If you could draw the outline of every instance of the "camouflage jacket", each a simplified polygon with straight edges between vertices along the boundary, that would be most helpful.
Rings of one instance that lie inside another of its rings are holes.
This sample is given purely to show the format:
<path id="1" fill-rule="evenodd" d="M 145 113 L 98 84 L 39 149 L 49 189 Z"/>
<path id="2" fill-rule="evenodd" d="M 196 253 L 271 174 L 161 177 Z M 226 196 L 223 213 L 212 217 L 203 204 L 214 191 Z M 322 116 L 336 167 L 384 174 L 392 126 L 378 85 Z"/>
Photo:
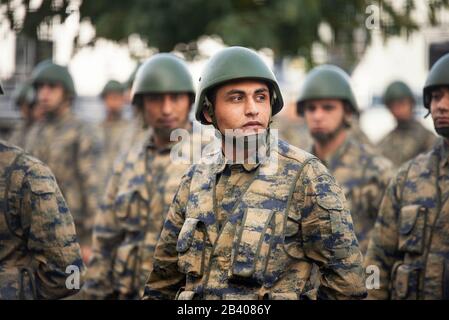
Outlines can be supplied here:
<path id="1" fill-rule="evenodd" d="M 413 159 L 401 167 L 389 185 L 382 203 L 369 246 L 365 262 L 366 266 L 374 266 L 380 269 L 380 289 L 369 290 L 369 298 L 378 299 L 449 299 L 449 157 L 449 146 L 441 139 L 432 150 Z"/>
<path id="2" fill-rule="evenodd" d="M 181 180 L 189 166 L 189 162 L 183 163 L 172 161 L 170 153 L 174 145 L 162 150 L 157 150 L 150 139 L 152 132 L 148 131 L 146 136 L 134 145 L 124 159 L 117 162 L 100 210 L 96 217 L 93 241 L 93 256 L 89 262 L 88 278 L 84 290 L 86 298 L 102 299 L 107 298 L 134 299 L 141 296 L 147 278 L 152 268 L 152 256 L 165 219 L 166 214 Z M 187 148 L 191 144 L 182 145 Z"/>
<path id="3" fill-rule="evenodd" d="M 362 253 L 365 254 L 368 244 L 370 234 L 375 222 L 383 195 L 391 177 L 393 165 L 389 160 L 381 156 L 376 155 L 372 149 L 368 146 L 360 143 L 351 137 L 348 137 L 343 145 L 332 155 L 326 159 L 323 159 L 323 162 L 341 186 L 348 202 L 350 210 L 354 223 L 355 231 Z"/>
<path id="4" fill-rule="evenodd" d="M 435 142 L 436 136 L 428 130 L 424 128 L 422 124 L 415 120 L 413 120 L 407 123 L 398 125 L 394 130 L 381 140 L 378 146 L 379 151 L 386 157 L 392 161 L 395 167 L 398 167 L 402 164 L 415 157 L 419 154 L 430 150 Z"/>
<path id="5" fill-rule="evenodd" d="M 66 286 L 66 280 L 71 273 L 66 273 L 69 266 L 76 267 L 82 276 L 84 269 L 79 245 L 76 238 L 75 229 L 72 217 L 63 197 L 50 170 L 38 160 L 26 154 L 21 149 L 0 140 L 0 295 L 0 299 L 57 299 L 77 293 L 76 286 L 73 290 Z"/>
<path id="6" fill-rule="evenodd" d="M 21 123 L 15 127 L 11 135 L 8 140 L 8 142 L 12 144 L 21 148 L 24 148 L 25 146 L 27 136 L 31 128 L 31 126 L 23 122 Z"/>
<path id="7" fill-rule="evenodd" d="M 99 127 L 103 137 L 103 147 L 99 167 L 101 186 L 99 189 L 101 191 L 105 190 L 108 179 L 112 173 L 114 162 L 120 154 L 122 146 L 126 138 L 125 134 L 129 128 L 129 121 L 122 119 L 111 121 L 104 120 Z M 133 145 L 133 140 L 127 140 L 126 141 L 129 145 Z"/>
<path id="8" fill-rule="evenodd" d="M 101 154 L 102 143 L 99 133 L 91 126 L 76 118 L 73 113 L 69 112 L 57 119 L 40 122 L 33 126 L 26 144 L 26 150 L 49 166 L 53 172 L 75 220 L 77 234 L 82 245 L 90 243 L 94 216 L 97 206 L 98 188 L 100 184 L 98 172 L 98 160 Z"/>
<path id="9" fill-rule="evenodd" d="M 277 148 L 272 148 L 270 159 L 249 172 L 242 170 L 240 174 L 251 174 L 250 182 L 245 184 L 220 229 L 217 222 L 217 211 L 214 194 L 217 174 L 226 168 L 221 160 L 211 165 L 205 163 L 192 166 L 182 180 L 178 191 L 168 213 L 154 256 L 154 267 L 145 288 L 144 299 L 295 299 L 303 297 L 313 264 L 319 265 L 323 278 L 317 295 L 321 298 L 363 298 L 366 293 L 362 268 L 362 256 L 352 226 L 352 221 L 341 189 L 319 160 L 307 153 L 280 141 Z"/>

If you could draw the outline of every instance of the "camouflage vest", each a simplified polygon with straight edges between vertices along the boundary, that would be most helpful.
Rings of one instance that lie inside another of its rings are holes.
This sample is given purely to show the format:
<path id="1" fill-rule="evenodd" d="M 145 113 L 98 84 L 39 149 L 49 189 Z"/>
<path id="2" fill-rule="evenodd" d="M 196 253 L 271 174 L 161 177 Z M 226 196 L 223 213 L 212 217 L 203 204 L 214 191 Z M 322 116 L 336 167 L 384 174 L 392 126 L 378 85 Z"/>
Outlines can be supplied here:
<path id="1" fill-rule="evenodd" d="M 178 269 L 187 275 L 186 290 L 178 294 L 178 299 L 190 299 L 197 295 L 208 299 L 212 298 L 233 299 L 258 299 L 262 298 L 297 299 L 310 275 L 311 265 L 304 257 L 303 249 L 294 240 L 299 230 L 300 214 L 295 206 L 289 206 L 298 179 L 304 166 L 315 157 L 305 153 L 296 153 L 288 151 L 293 154 L 279 156 L 278 169 L 273 173 L 268 164 L 260 164 L 252 181 L 247 186 L 219 231 L 216 221 L 216 199 L 215 195 L 216 173 L 212 165 L 198 165 L 192 177 L 189 199 L 196 199 L 187 203 L 185 221 L 178 238 L 177 248 L 178 254 Z"/>
<path id="2" fill-rule="evenodd" d="M 12 178 L 14 174 L 13 169 L 19 165 L 22 158 L 23 153 L 18 151 L 15 156 L 8 159 L 6 163 L 2 161 L 0 163 L 1 172 L 0 176 L 0 234 L 2 243 L 0 249 L 0 285 L 2 289 L 0 293 L 0 299 L 15 299 L 36 298 L 37 295 L 36 290 L 35 276 L 31 266 L 31 256 L 27 255 L 26 240 L 26 235 L 21 227 L 20 200 L 18 196 L 19 191 L 16 186 L 12 184 Z M 8 290 L 8 288 L 18 288 L 18 291 L 12 290 Z M 13 294 L 12 297 L 9 293 Z"/>
<path id="3" fill-rule="evenodd" d="M 392 299 L 449 299 L 449 261 L 447 257 L 449 249 L 449 201 L 442 202 L 437 178 L 439 174 L 439 157 L 435 150 L 419 156 L 411 161 L 402 191 L 400 206 L 398 210 L 398 241 L 397 248 L 399 252 L 403 254 L 403 261 L 397 262 L 392 269 L 391 280 Z"/>

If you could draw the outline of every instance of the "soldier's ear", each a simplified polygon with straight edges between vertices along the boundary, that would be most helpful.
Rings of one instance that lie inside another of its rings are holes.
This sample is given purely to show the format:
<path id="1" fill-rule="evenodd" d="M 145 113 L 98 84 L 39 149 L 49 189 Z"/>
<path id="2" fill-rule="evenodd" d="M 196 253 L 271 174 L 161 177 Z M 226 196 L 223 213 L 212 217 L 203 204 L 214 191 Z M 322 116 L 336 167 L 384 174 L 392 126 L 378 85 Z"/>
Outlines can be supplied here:
<path id="1" fill-rule="evenodd" d="M 212 121 L 213 123 L 212 118 L 207 110 L 203 110 L 203 115 L 207 122 L 212 123 Z"/>
<path id="2" fill-rule="evenodd" d="M 344 117 L 344 124 L 346 128 L 350 128 L 352 125 L 353 117 L 353 113 L 351 112 L 345 112 Z"/>

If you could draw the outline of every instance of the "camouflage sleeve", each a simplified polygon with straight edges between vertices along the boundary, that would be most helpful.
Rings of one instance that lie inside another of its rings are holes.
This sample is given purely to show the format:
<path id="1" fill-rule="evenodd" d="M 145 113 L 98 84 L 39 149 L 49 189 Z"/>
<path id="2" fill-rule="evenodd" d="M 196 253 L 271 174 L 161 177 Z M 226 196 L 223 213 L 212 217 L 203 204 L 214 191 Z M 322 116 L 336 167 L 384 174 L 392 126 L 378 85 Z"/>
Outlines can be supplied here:
<path id="1" fill-rule="evenodd" d="M 98 170 L 98 160 L 100 159 L 102 148 L 102 142 L 100 133 L 92 127 L 86 125 L 80 135 L 78 155 L 78 172 L 81 185 L 82 199 L 85 216 L 83 220 L 83 230 L 77 230 L 82 244 L 86 241 L 88 243 L 91 237 L 95 214 L 97 210 L 99 197 L 102 193 L 102 191 L 97 189 L 100 184 L 100 178 Z"/>
<path id="2" fill-rule="evenodd" d="M 369 243 L 367 252 L 364 263 L 366 268 L 373 266 L 379 268 L 380 284 L 380 288 L 369 290 L 368 295 L 369 299 L 389 299 L 389 287 L 391 270 L 396 261 L 402 260 L 401 255 L 397 250 L 398 236 L 398 219 L 399 203 L 401 188 L 406 177 L 408 165 L 404 165 L 391 181 L 386 191 L 380 207 L 379 212 Z"/>
<path id="3" fill-rule="evenodd" d="M 33 267 L 35 271 L 37 292 L 40 299 L 56 299 L 75 294 L 82 284 L 82 277 L 85 269 L 75 231 L 74 221 L 53 175 L 48 168 L 39 163 L 32 165 L 24 178 L 24 186 L 22 202 L 22 215 L 21 220 L 25 230 L 29 230 L 27 245 L 34 258 Z M 68 278 L 71 274 L 80 275 L 79 279 L 73 278 L 73 282 Z"/>
<path id="4" fill-rule="evenodd" d="M 113 262 L 117 248 L 122 239 L 122 235 L 119 227 L 117 223 L 114 208 L 122 170 L 126 159 L 121 159 L 124 161 L 118 161 L 111 177 L 107 185 L 106 191 L 101 204 L 95 217 L 95 221 L 92 242 L 92 255 L 89 261 L 86 283 L 83 289 L 83 297 L 87 299 L 106 299 L 113 296 L 114 291 L 112 277 Z"/>
<path id="5" fill-rule="evenodd" d="M 368 175 L 375 178 L 373 191 L 369 187 L 367 191 L 368 193 L 365 198 L 370 200 L 371 203 L 367 206 L 370 212 L 369 213 L 370 217 L 376 219 L 380 205 L 386 189 L 388 185 L 393 174 L 393 165 L 391 161 L 383 157 L 375 156 L 371 158 L 371 173 Z"/>
<path id="6" fill-rule="evenodd" d="M 364 274 L 362 266 L 362 257 L 354 231 L 351 216 L 347 206 L 345 197 L 340 187 L 322 164 L 317 161 L 311 161 L 304 169 L 296 187 L 298 192 L 302 189 L 304 193 L 303 200 L 298 200 L 298 209 L 301 215 L 301 226 L 303 246 L 307 257 L 319 267 L 321 275 L 320 285 L 318 289 L 318 299 L 360 299 L 366 297 L 366 291 L 364 281 Z"/>
<path id="7" fill-rule="evenodd" d="M 145 287 L 143 300 L 167 300 L 174 299 L 178 290 L 182 287 L 185 282 L 185 275 L 178 271 L 178 254 L 176 250 L 176 246 L 179 234 L 185 219 L 185 210 L 189 195 L 190 183 L 194 168 L 193 166 L 186 175 L 182 179 L 178 190 L 171 205 L 165 221 L 163 229 L 155 249 L 153 260 L 153 268 Z"/>

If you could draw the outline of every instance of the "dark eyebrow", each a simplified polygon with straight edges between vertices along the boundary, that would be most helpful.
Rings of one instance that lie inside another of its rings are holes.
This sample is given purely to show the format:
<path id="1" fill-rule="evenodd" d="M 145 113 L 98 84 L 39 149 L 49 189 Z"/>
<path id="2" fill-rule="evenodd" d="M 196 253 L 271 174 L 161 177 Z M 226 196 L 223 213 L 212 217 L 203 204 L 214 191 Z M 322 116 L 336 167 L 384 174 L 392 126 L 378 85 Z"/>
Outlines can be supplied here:
<path id="1" fill-rule="evenodd" d="M 270 91 L 266 88 L 262 88 L 255 90 L 255 92 L 256 94 L 265 92 L 269 92 Z"/>
<path id="2" fill-rule="evenodd" d="M 241 90 L 235 89 L 231 89 L 230 91 L 226 92 L 226 95 L 239 94 L 245 94 L 245 92 Z"/>
<path id="3" fill-rule="evenodd" d="M 226 95 L 239 94 L 246 94 L 246 92 L 242 90 L 236 89 L 232 89 L 226 93 Z M 268 89 L 266 88 L 260 88 L 254 91 L 255 94 L 266 92 L 268 92 Z"/>

